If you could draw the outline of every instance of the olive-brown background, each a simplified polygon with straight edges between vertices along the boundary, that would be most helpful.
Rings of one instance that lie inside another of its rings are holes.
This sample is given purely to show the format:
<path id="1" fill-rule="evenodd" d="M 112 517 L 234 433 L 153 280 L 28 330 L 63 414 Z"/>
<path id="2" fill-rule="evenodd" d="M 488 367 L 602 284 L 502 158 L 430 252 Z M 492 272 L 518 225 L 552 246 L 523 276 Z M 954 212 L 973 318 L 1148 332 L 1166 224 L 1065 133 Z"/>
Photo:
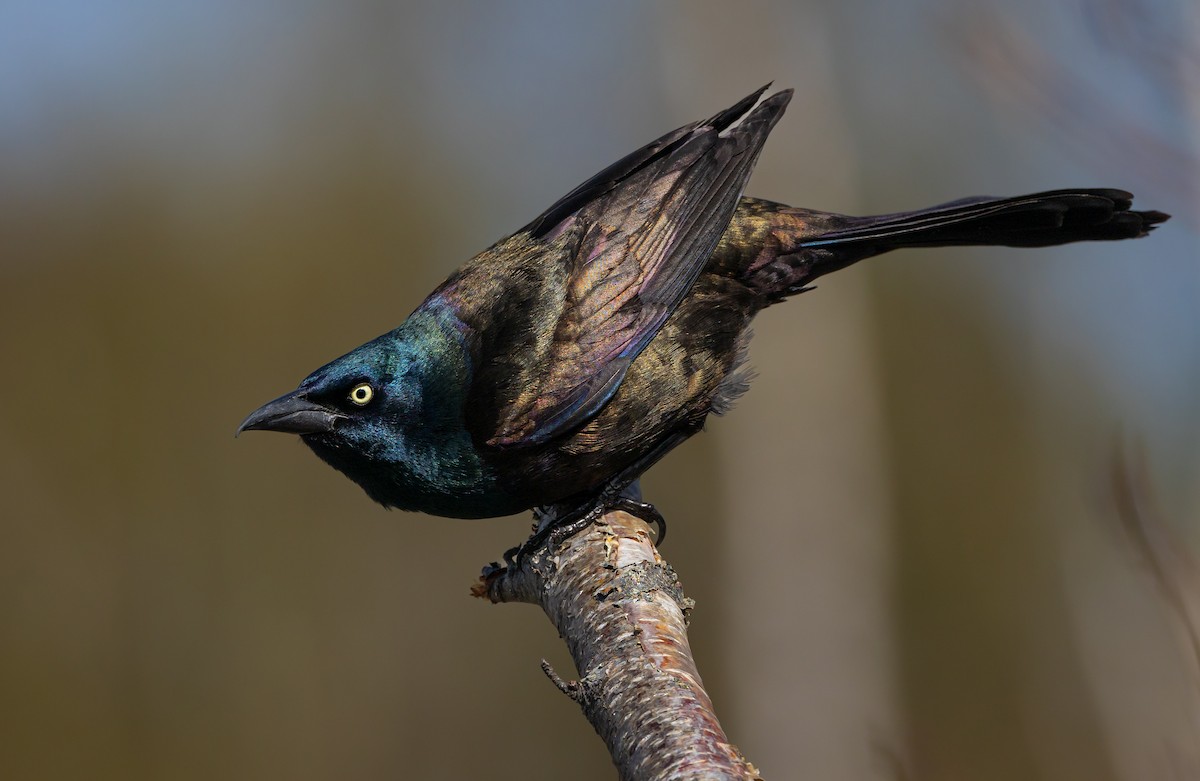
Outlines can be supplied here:
<path id="1" fill-rule="evenodd" d="M 660 133 L 721 108 L 770 79 L 798 93 L 759 164 L 750 194 L 842 212 L 905 210 L 965 195 L 1072 186 L 1121 186 L 1177 218 L 1147 241 L 1046 250 L 907 251 L 842 273 L 760 319 L 752 358 L 761 375 L 738 409 L 656 468 L 644 486 L 673 526 L 665 551 L 697 602 L 692 635 L 700 667 L 731 736 L 771 779 L 1183 779 L 1200 775 L 1200 679 L 1181 624 L 1116 519 L 1108 474 L 1117 451 L 1144 451 L 1154 500 L 1181 556 L 1200 539 L 1197 214 L 1200 15 L 1183 0 L 870 4 L 865 2 L 459 3 L 138 3 L 16 0 L 0 8 L 0 675 L 0 778 L 21 779 L 612 778 L 611 765 L 589 726 L 537 670 L 540 656 L 571 672 L 555 633 L 536 609 L 472 601 L 466 590 L 481 566 L 524 535 L 527 519 L 465 522 L 383 511 L 288 436 L 231 436 L 243 415 L 329 359 L 394 326 L 447 272 L 601 167 Z"/>

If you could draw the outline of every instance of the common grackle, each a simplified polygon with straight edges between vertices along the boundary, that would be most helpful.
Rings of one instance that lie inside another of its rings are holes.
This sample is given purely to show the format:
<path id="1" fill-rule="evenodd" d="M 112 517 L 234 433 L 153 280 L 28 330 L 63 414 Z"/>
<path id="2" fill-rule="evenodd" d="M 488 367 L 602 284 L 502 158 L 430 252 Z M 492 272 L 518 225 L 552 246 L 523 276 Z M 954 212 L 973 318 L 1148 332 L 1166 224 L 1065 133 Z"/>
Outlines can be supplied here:
<path id="1" fill-rule="evenodd" d="M 686 125 L 623 158 L 571 191 L 528 225 L 479 254 L 434 291 L 399 327 L 314 371 L 296 389 L 251 413 L 237 430 L 261 429 L 297 433 L 318 456 L 362 486 L 370 497 L 387 506 L 453 517 L 494 517 L 539 507 L 593 518 L 664 454 L 699 430 L 709 413 L 722 414 L 746 388 L 744 361 L 752 318 L 762 309 L 800 291 L 819 276 L 895 248 L 959 245 L 1048 246 L 1086 240 L 1114 240 L 1145 236 L 1167 214 L 1131 210 L 1131 194 L 1117 189 L 1067 189 L 1008 198 L 972 197 L 912 212 L 860 217 L 809 210 L 741 196 L 761 148 L 792 97 L 789 89 L 762 99 L 766 86 L 711 119 Z"/>

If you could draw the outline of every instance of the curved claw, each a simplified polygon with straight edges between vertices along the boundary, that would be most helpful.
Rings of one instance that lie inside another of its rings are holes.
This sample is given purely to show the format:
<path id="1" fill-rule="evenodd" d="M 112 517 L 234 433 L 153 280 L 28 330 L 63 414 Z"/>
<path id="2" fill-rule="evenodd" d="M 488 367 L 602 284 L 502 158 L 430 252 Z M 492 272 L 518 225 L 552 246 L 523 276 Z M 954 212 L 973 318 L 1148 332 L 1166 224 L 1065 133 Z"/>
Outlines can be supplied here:
<path id="1" fill-rule="evenodd" d="M 665 539 L 667 531 L 667 524 L 665 518 L 652 504 L 622 495 L 616 501 L 611 509 L 619 509 L 634 515 L 648 524 L 656 527 L 658 531 L 655 547 L 660 546 Z"/>
<path id="2" fill-rule="evenodd" d="M 503 553 L 503 560 L 508 567 L 515 569 L 525 555 L 551 540 L 562 541 L 585 529 L 609 512 L 615 510 L 626 511 L 658 529 L 655 547 L 661 545 L 666 536 L 667 524 L 665 519 L 654 506 L 625 492 L 615 496 L 601 495 L 593 501 L 585 502 L 565 511 L 556 508 L 538 508 L 534 509 L 535 521 L 535 532 L 518 547 L 511 548 Z"/>

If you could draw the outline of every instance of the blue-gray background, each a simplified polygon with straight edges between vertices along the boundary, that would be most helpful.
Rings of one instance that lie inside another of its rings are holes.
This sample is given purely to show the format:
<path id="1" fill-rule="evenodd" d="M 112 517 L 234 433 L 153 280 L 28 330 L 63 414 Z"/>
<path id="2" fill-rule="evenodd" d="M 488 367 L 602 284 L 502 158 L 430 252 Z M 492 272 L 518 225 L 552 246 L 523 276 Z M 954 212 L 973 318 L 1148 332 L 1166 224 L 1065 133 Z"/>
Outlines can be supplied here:
<path id="1" fill-rule="evenodd" d="M 1075 186 L 1121 186 L 1177 218 L 1147 241 L 1046 250 L 909 251 L 822 280 L 820 290 L 762 316 L 752 358 L 761 375 L 738 409 L 656 468 L 645 487 L 673 524 L 665 552 L 698 602 L 692 634 L 700 666 L 731 737 L 770 778 L 1073 779 L 1188 778 L 1200 771 L 1198 676 L 1179 622 L 1115 519 L 1108 474 L 1118 451 L 1144 451 L 1154 501 L 1181 556 L 1198 542 L 1200 157 L 1200 13 L 1186 0 L 923 2 L 531 2 L 155 3 L 10 0 L 0 7 L 0 352 L 0 776 L 7 778 L 611 778 L 602 744 L 536 666 L 547 655 L 567 675 L 571 665 L 540 612 L 472 601 L 466 592 L 478 567 L 521 538 L 528 520 L 464 522 L 385 512 L 287 437 L 230 435 L 242 416 L 325 361 L 392 327 L 449 271 L 604 165 L 658 134 L 723 107 L 770 79 L 798 93 L 761 160 L 749 194 L 844 212 L 896 211 L 968 195 Z"/>

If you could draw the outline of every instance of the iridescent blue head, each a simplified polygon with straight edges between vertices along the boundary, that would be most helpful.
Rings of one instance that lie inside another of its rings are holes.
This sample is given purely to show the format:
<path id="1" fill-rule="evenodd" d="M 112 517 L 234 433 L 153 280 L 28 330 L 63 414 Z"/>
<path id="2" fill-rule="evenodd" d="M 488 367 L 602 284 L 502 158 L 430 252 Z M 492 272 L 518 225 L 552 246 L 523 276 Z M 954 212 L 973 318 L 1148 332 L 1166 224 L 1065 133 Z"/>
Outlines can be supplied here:
<path id="1" fill-rule="evenodd" d="M 387 506 L 460 517 L 492 516 L 486 495 L 493 486 L 490 473 L 481 462 L 465 426 L 463 408 L 470 381 L 470 361 L 457 328 L 444 319 L 417 312 L 399 328 L 372 341 L 312 372 L 295 390 L 264 405 L 247 417 L 238 430 L 271 430 L 298 434 L 318 456 L 359 484 L 375 500 Z"/>

